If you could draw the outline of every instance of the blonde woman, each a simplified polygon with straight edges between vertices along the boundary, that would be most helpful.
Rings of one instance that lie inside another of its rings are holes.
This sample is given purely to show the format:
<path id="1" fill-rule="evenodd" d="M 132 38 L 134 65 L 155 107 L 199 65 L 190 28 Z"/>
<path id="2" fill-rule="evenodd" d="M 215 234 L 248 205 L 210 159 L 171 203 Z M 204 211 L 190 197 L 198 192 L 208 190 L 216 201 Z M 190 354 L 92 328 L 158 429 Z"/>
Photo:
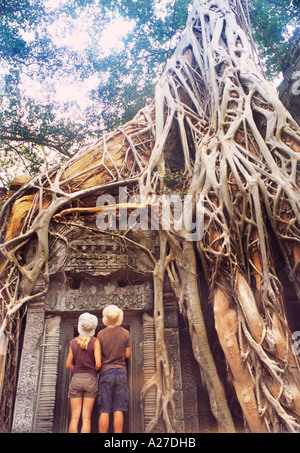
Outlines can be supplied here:
<path id="1" fill-rule="evenodd" d="M 73 373 L 69 388 L 69 396 L 71 408 L 71 418 L 69 428 L 69 433 L 77 433 L 80 416 L 82 417 L 82 424 L 81 433 L 89 433 L 91 430 L 91 416 L 95 400 L 97 396 L 98 388 L 97 372 L 101 366 L 101 358 L 100 343 L 98 339 L 94 336 L 98 321 L 97 317 L 88 313 L 84 313 L 79 317 L 78 324 L 78 328 L 79 336 L 72 339 L 70 345 L 65 367 Z"/>

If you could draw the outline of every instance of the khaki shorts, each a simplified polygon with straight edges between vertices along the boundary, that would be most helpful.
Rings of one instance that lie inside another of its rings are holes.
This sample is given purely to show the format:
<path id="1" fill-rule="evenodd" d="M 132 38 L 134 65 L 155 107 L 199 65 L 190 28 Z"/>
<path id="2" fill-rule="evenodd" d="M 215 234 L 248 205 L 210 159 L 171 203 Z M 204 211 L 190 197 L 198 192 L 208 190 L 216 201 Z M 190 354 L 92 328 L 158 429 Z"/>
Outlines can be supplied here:
<path id="1" fill-rule="evenodd" d="M 96 398 L 98 391 L 98 381 L 97 376 L 94 376 L 88 373 L 80 373 L 72 376 L 72 378 L 69 386 L 69 390 L 68 397 L 71 398 Z"/>

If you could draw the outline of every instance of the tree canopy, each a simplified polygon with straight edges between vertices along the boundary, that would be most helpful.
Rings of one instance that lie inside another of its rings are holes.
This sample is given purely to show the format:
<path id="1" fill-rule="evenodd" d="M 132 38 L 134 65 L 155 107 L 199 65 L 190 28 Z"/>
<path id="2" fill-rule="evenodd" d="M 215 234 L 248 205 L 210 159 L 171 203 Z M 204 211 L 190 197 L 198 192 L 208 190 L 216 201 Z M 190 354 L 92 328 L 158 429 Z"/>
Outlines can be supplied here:
<path id="1" fill-rule="evenodd" d="M 80 147 L 96 139 L 106 130 L 111 130 L 134 116 L 139 109 L 153 98 L 154 86 L 176 46 L 186 23 L 189 0 L 149 1 L 91 0 L 0 0 L 0 57 L 1 61 L 0 80 L 0 163 L 2 168 L 0 185 L 7 185 L 16 174 L 25 173 L 32 175 L 75 154 Z M 277 78 L 280 71 L 280 61 L 286 53 L 288 37 L 299 20 L 300 9 L 295 0 L 244 0 L 248 17 L 261 60 L 269 78 Z M 114 45 L 109 43 L 111 37 L 107 37 L 108 27 L 127 24 L 126 32 L 119 37 L 122 44 Z"/>

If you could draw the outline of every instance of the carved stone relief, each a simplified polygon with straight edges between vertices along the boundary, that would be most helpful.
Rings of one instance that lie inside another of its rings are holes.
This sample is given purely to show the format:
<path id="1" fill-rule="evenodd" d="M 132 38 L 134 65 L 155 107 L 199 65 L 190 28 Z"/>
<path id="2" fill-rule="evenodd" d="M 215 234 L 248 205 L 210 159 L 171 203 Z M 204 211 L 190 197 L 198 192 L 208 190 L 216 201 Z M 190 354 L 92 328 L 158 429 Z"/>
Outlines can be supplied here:
<path id="1" fill-rule="evenodd" d="M 154 243 L 151 239 L 151 232 L 147 232 L 141 237 L 136 238 L 137 244 L 130 243 L 125 245 L 110 235 L 88 233 L 86 228 L 77 227 L 70 230 L 71 234 L 57 226 L 57 232 L 58 238 L 54 235 L 51 242 L 50 277 L 49 289 L 45 298 L 45 310 L 50 312 L 69 311 L 102 310 L 107 304 L 116 304 L 124 310 L 133 310 L 148 311 L 153 308 L 153 289 L 150 277 L 147 273 L 150 268 L 149 256 L 143 247 L 152 248 L 152 253 L 156 253 Z M 67 237 L 67 241 L 61 241 L 62 237 Z M 139 247 L 137 243 L 143 245 Z"/>
<path id="2" fill-rule="evenodd" d="M 108 235 L 101 233 L 93 234 L 89 234 L 89 230 L 83 227 L 77 227 L 70 230 L 62 226 L 56 226 L 57 230 L 57 235 L 54 233 L 50 240 L 49 274 L 54 275 L 62 271 L 76 273 L 84 273 L 93 276 L 108 276 L 120 272 L 125 269 L 130 272 L 144 274 L 153 270 L 153 263 L 147 250 L 156 255 L 158 249 L 156 244 L 157 240 L 152 231 L 132 232 L 131 237 L 126 239 L 122 239 L 112 232 Z M 30 255 L 30 249 L 27 254 Z"/>
<path id="3" fill-rule="evenodd" d="M 113 272 L 119 271 L 123 269 L 128 265 L 134 268 L 136 267 L 136 258 L 125 254 L 121 254 L 117 243 L 102 239 L 104 240 L 80 240 L 72 241 L 65 269 L 66 271 L 81 272 L 85 272 L 95 276 L 100 275 L 105 276 L 109 275 Z"/>
<path id="4" fill-rule="evenodd" d="M 102 283 L 93 282 L 93 283 L 82 280 L 78 289 L 73 289 L 67 288 L 62 282 L 57 282 L 50 284 L 49 290 L 46 296 L 44 308 L 48 311 L 71 311 L 102 310 L 107 304 L 114 304 L 125 310 L 134 310 L 149 311 L 153 306 L 153 293 L 152 284 L 149 282 L 123 287 L 118 286 L 117 280 L 112 280 Z"/>

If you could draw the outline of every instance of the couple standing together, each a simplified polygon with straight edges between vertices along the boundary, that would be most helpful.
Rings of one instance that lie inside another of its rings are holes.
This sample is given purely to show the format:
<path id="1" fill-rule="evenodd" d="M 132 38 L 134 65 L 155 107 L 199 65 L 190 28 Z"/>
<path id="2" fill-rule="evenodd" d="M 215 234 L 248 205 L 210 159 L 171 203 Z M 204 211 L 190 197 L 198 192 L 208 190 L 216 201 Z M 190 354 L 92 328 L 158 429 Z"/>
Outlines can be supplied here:
<path id="1" fill-rule="evenodd" d="M 102 315 L 105 328 L 98 333 L 97 338 L 94 336 L 98 321 L 97 317 L 86 312 L 80 316 L 78 322 L 78 328 L 79 336 L 71 339 L 69 351 L 66 362 L 66 366 L 73 374 L 69 388 L 69 396 L 71 408 L 71 418 L 69 428 L 69 433 L 77 433 L 80 416 L 82 417 L 82 425 L 81 432 L 87 433 L 91 431 L 91 416 L 95 400 L 97 398 L 99 417 L 99 433 L 107 433 L 109 425 L 110 413 L 114 413 L 114 433 L 121 433 L 123 429 L 123 412 L 128 412 L 128 392 L 126 363 L 125 359 L 129 357 L 131 352 L 130 333 L 121 326 L 123 319 L 123 311 L 114 305 L 109 305 L 103 311 Z M 99 386 L 97 373 L 100 369 Z"/>

